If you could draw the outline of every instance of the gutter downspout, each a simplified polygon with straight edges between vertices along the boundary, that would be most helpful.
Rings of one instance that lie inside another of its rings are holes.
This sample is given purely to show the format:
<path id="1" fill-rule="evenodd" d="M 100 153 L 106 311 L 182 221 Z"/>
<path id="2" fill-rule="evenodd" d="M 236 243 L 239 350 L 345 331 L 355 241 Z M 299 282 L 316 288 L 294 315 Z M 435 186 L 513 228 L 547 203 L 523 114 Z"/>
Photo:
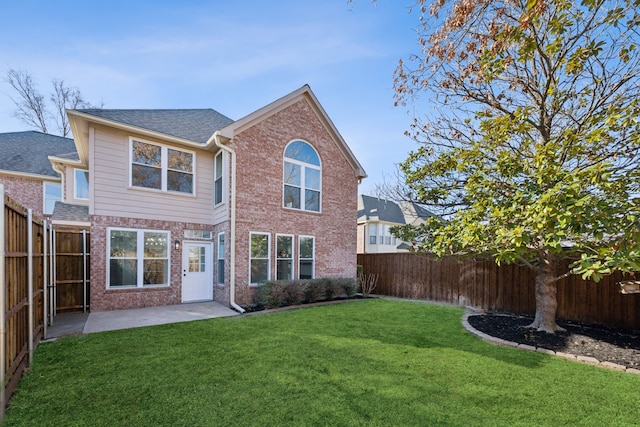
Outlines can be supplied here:
<path id="1" fill-rule="evenodd" d="M 234 150 L 220 142 L 220 135 L 217 130 L 212 137 L 217 147 L 228 153 L 231 157 L 231 169 L 230 174 L 231 192 L 229 196 L 230 204 L 230 242 L 229 246 L 230 250 L 230 276 L 229 280 L 230 294 L 230 306 L 242 314 L 246 311 L 235 302 L 235 252 L 236 230 L 236 182 L 235 178 L 236 168 L 236 156 Z"/>

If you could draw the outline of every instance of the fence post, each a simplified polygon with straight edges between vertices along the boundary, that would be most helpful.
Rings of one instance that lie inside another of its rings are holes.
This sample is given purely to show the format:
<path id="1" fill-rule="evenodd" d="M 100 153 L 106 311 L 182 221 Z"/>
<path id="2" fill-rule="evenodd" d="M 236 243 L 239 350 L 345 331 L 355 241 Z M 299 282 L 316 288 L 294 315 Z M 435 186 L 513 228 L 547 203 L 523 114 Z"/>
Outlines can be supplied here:
<path id="1" fill-rule="evenodd" d="M 27 367 L 30 367 L 32 364 L 34 348 L 33 344 L 34 340 L 34 315 L 33 292 L 34 287 L 33 284 L 33 213 L 30 207 L 27 211 L 27 246 L 28 292 L 28 363 Z"/>
<path id="2" fill-rule="evenodd" d="M 49 258 L 48 248 L 49 242 L 48 236 L 49 230 L 49 225 L 47 220 L 43 220 L 43 340 L 47 340 L 48 319 L 49 315 L 48 304 L 48 292 Z"/>
<path id="3" fill-rule="evenodd" d="M 83 313 L 86 313 L 87 309 L 87 251 L 86 230 L 82 230 L 82 245 L 83 267 Z"/>
<path id="4" fill-rule="evenodd" d="M 4 417 L 6 403 L 5 376 L 6 375 L 5 368 L 6 350 L 5 343 L 6 335 L 5 312 L 5 290 L 6 286 L 5 267 L 5 257 L 6 251 L 5 244 L 6 240 L 5 225 L 5 193 L 4 186 L 0 184 L 0 245 L 0 378 L 1 382 L 0 399 L 0 420 Z"/>

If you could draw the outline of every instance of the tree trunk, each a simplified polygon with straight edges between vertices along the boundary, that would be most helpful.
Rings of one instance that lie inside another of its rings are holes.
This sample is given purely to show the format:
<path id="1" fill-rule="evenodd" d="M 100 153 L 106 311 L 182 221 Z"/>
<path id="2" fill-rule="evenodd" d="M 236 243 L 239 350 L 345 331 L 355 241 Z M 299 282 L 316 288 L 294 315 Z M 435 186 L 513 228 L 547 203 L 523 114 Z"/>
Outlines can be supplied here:
<path id="1" fill-rule="evenodd" d="M 536 330 L 552 333 L 562 329 L 556 324 L 557 296 L 557 278 L 554 273 L 553 264 L 550 260 L 541 260 L 540 265 L 536 272 L 535 294 L 536 300 L 536 311 L 534 321 L 527 327 L 538 329 Z"/>

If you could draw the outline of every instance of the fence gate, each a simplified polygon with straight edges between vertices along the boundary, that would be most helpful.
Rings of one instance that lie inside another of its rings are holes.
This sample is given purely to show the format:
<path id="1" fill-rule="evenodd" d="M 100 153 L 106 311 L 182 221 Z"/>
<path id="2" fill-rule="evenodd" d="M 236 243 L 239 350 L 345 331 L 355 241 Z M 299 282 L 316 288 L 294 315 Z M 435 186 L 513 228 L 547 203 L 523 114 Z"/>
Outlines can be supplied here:
<path id="1" fill-rule="evenodd" d="M 54 251 L 54 264 L 52 270 L 53 276 L 50 281 L 49 294 L 49 312 L 53 315 L 60 313 L 75 312 L 85 312 L 89 310 L 90 292 L 89 280 L 90 274 L 90 256 L 89 237 L 90 233 L 85 230 L 54 230 L 52 235 Z"/>

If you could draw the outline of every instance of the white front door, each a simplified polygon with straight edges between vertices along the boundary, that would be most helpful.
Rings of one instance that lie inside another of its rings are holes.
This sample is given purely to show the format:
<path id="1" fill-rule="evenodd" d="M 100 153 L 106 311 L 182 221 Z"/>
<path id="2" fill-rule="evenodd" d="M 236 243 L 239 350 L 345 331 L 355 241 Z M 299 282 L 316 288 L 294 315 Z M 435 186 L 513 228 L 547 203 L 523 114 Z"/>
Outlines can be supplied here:
<path id="1" fill-rule="evenodd" d="M 212 243 L 190 243 L 184 242 L 183 247 L 182 284 L 182 302 L 188 302 L 213 300 L 212 250 Z"/>

